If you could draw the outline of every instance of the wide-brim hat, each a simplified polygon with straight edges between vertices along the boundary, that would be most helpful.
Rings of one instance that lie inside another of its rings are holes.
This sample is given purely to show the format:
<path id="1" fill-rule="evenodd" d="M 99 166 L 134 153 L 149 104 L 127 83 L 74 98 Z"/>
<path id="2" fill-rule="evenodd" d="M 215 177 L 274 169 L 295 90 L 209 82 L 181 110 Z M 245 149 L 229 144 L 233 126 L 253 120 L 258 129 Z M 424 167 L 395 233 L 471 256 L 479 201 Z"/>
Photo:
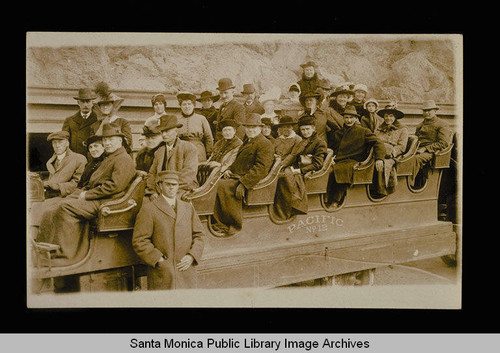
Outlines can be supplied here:
<path id="1" fill-rule="evenodd" d="M 261 116 L 259 114 L 255 113 L 251 113 L 249 114 L 248 114 L 244 123 L 241 124 L 244 126 L 264 126 L 264 124 L 261 120 Z"/>
<path id="2" fill-rule="evenodd" d="M 397 109 L 392 105 L 388 105 L 383 109 L 379 110 L 377 113 L 379 116 L 383 118 L 385 113 L 390 113 L 395 115 L 396 119 L 400 119 L 404 117 L 404 113 L 401 111 Z"/>
<path id="3" fill-rule="evenodd" d="M 341 85 L 335 89 L 335 91 L 330 94 L 330 97 L 335 97 L 339 95 L 340 94 L 347 94 L 349 95 L 354 94 L 353 90 L 350 89 L 349 85 Z"/>
<path id="4" fill-rule="evenodd" d="M 291 116 L 285 115 L 280 118 L 278 124 L 276 125 L 280 126 L 293 125 L 297 124 Z"/>
<path id="5" fill-rule="evenodd" d="M 218 85 L 217 90 L 222 91 L 235 88 L 235 87 L 233 84 L 231 79 L 229 78 L 223 78 L 218 81 Z"/>
<path id="6" fill-rule="evenodd" d="M 224 119 L 218 124 L 218 125 L 220 129 L 223 129 L 225 127 L 230 126 L 234 128 L 235 129 L 237 129 L 239 126 L 238 122 L 236 120 L 228 118 Z"/>
<path id="7" fill-rule="evenodd" d="M 80 88 L 78 92 L 78 96 L 76 96 L 72 97 L 76 100 L 92 100 L 96 99 L 96 94 L 89 88 Z"/>
<path id="8" fill-rule="evenodd" d="M 357 111 L 355 106 L 351 105 L 347 105 L 343 113 L 342 114 L 343 116 L 348 115 L 354 116 L 358 118 L 360 117 L 360 116 Z"/>
<path id="9" fill-rule="evenodd" d="M 195 99 L 198 101 L 200 101 L 206 99 L 210 99 L 214 102 L 216 102 L 220 99 L 220 95 L 215 95 L 210 91 L 206 90 L 201 93 L 199 98 Z"/>
<path id="10" fill-rule="evenodd" d="M 299 127 L 306 125 L 316 125 L 315 122 L 315 118 L 312 116 L 308 115 L 304 115 L 299 118 L 298 123 Z"/>
<path id="11" fill-rule="evenodd" d="M 107 124 L 103 124 L 101 133 L 99 136 L 103 138 L 106 137 L 116 136 L 125 137 L 120 127 L 120 126 L 111 123 Z"/>
<path id="12" fill-rule="evenodd" d="M 64 131 L 59 131 L 50 133 L 47 137 L 47 141 L 58 140 L 65 140 L 63 139 L 69 140 L 70 136 L 69 132 L 62 130 Z"/>
<path id="13" fill-rule="evenodd" d="M 191 100 L 193 103 L 196 102 L 196 95 L 193 94 L 193 93 L 185 91 L 177 93 L 177 98 L 180 103 L 181 102 L 185 100 Z"/>
<path id="14" fill-rule="evenodd" d="M 439 108 L 436 104 L 434 100 L 428 100 L 424 102 L 422 106 L 422 110 L 431 110 L 433 109 L 438 110 Z"/>
<path id="15" fill-rule="evenodd" d="M 160 118 L 160 122 L 156 129 L 161 132 L 162 131 L 168 130 L 174 128 L 179 128 L 183 126 L 183 124 L 178 122 L 177 117 L 178 116 L 172 115 L 162 115 Z"/>
<path id="16" fill-rule="evenodd" d="M 243 91 L 241 92 L 242 94 L 249 93 L 255 93 L 256 91 L 256 90 L 253 84 L 244 84 L 243 87 Z"/>
<path id="17" fill-rule="evenodd" d="M 317 99 L 319 101 L 321 100 L 323 96 L 322 93 L 317 90 L 314 91 L 304 92 L 299 98 L 300 103 L 304 106 L 305 106 L 305 102 L 306 98 L 313 97 Z"/>
<path id="18" fill-rule="evenodd" d="M 300 65 L 303 68 L 313 66 L 311 67 L 317 68 L 317 66 L 315 62 L 311 60 L 308 61 Z"/>

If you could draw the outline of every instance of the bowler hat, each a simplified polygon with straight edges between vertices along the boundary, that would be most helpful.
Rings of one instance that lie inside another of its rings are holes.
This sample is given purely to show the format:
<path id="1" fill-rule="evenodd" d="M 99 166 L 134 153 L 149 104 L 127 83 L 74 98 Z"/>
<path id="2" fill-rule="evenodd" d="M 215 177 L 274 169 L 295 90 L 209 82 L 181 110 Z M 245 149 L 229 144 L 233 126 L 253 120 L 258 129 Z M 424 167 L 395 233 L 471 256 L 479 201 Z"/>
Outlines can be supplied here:
<path id="1" fill-rule="evenodd" d="M 91 135 L 84 143 L 84 144 L 87 148 L 88 149 L 91 144 L 96 142 L 99 141 L 102 143 L 102 137 L 97 135 Z"/>
<path id="2" fill-rule="evenodd" d="M 156 129 L 161 132 L 162 131 L 168 130 L 174 128 L 179 128 L 183 126 L 183 124 L 179 123 L 178 124 L 177 116 L 173 115 L 162 115 L 160 118 L 160 122 Z"/>
<path id="3" fill-rule="evenodd" d="M 242 125 L 247 126 L 264 126 L 264 124 L 261 120 L 261 118 L 259 114 L 255 113 L 251 113 L 249 114 L 248 114 L 245 121 Z"/>
<path id="4" fill-rule="evenodd" d="M 243 87 L 243 91 L 241 92 L 242 94 L 249 93 L 254 93 L 256 92 L 255 88 L 253 84 L 244 84 Z"/>
<path id="5" fill-rule="evenodd" d="M 317 68 L 317 66 L 314 61 L 310 61 L 312 60 L 308 61 L 300 65 L 303 68 L 313 66 L 311 67 Z"/>
<path id="6" fill-rule="evenodd" d="M 422 110 L 431 110 L 433 109 L 438 110 L 439 108 L 436 104 L 434 100 L 428 100 L 424 102 L 422 106 Z"/>
<path id="7" fill-rule="evenodd" d="M 336 88 L 335 91 L 330 94 L 330 97 L 335 97 L 340 94 L 347 94 L 349 95 L 354 93 L 350 88 L 348 84 L 344 84 Z"/>
<path id="8" fill-rule="evenodd" d="M 225 127 L 230 126 L 234 128 L 235 129 L 237 129 L 239 126 L 238 122 L 236 122 L 236 120 L 228 118 L 224 119 L 219 123 L 219 125 L 220 129 L 223 129 Z"/>
<path id="9" fill-rule="evenodd" d="M 306 98 L 313 97 L 320 101 L 323 96 L 321 92 L 317 90 L 312 91 L 304 92 L 302 96 L 299 97 L 299 100 L 302 105 L 305 106 L 305 102 Z"/>
<path id="10" fill-rule="evenodd" d="M 118 136 L 125 137 L 125 136 L 121 130 L 120 126 L 116 125 L 112 123 L 107 123 L 109 124 L 103 124 L 102 129 L 101 137 L 105 137 Z"/>
<path id="11" fill-rule="evenodd" d="M 353 89 L 353 91 L 355 91 L 360 90 L 365 92 L 366 94 L 368 91 L 368 89 L 366 85 L 364 84 L 356 84 Z"/>
<path id="12" fill-rule="evenodd" d="M 180 103 L 185 100 L 191 100 L 194 104 L 196 101 L 196 97 L 193 93 L 184 91 L 183 92 L 179 92 L 177 95 L 177 98 L 179 102 Z"/>
<path id="13" fill-rule="evenodd" d="M 151 102 L 154 107 L 154 104 L 159 101 L 162 102 L 163 102 L 164 106 L 167 107 L 166 99 L 164 95 L 160 93 L 159 94 L 155 94 L 151 99 Z"/>
<path id="14" fill-rule="evenodd" d="M 213 95 L 213 93 L 211 91 L 208 90 L 204 91 L 200 94 L 200 98 L 195 99 L 198 101 L 200 101 L 204 99 L 210 99 L 214 102 L 218 101 L 220 99 L 220 95 Z"/>
<path id="15" fill-rule="evenodd" d="M 96 97 L 95 93 L 89 88 L 80 88 L 78 92 L 78 96 L 76 96 L 72 97 L 76 100 L 94 100 Z"/>
<path id="16" fill-rule="evenodd" d="M 343 116 L 347 115 L 354 116 L 358 118 L 361 116 L 358 114 L 355 106 L 348 104 L 350 105 L 347 105 L 343 113 L 342 114 Z"/>
<path id="17" fill-rule="evenodd" d="M 312 116 L 308 115 L 304 115 L 299 118 L 298 122 L 299 128 L 300 126 L 309 125 L 314 125 L 315 127 L 315 118 Z"/>
<path id="18" fill-rule="evenodd" d="M 381 116 L 382 118 L 386 113 L 390 113 L 395 115 L 396 119 L 400 119 L 404 117 L 404 113 L 396 108 L 396 104 L 388 104 L 390 105 L 386 105 L 385 108 L 378 111 L 377 114 Z"/>
<path id="19" fill-rule="evenodd" d="M 222 91 L 223 91 L 234 88 L 236 87 L 233 84 L 231 79 L 229 78 L 223 78 L 218 81 L 218 85 L 217 90 Z"/>
<path id="20" fill-rule="evenodd" d="M 62 140 L 66 139 L 69 140 L 70 136 L 69 132 L 65 131 L 58 131 L 56 132 L 50 133 L 47 137 L 47 141 L 56 140 Z"/>
<path id="21" fill-rule="evenodd" d="M 287 115 L 280 117 L 279 121 L 277 125 L 281 126 L 288 125 L 295 125 L 296 123 L 292 117 Z"/>
<path id="22" fill-rule="evenodd" d="M 174 170 L 165 170 L 158 172 L 158 173 L 156 178 L 157 182 L 168 180 L 174 180 L 178 182 L 179 182 L 179 172 L 178 172 Z"/>

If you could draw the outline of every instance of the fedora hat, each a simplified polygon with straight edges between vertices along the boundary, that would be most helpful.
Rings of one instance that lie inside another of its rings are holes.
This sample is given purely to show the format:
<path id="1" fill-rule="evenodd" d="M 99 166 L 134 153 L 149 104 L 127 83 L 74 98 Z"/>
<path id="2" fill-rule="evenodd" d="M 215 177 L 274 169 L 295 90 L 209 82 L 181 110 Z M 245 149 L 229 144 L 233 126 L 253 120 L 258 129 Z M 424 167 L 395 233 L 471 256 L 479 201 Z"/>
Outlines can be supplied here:
<path id="1" fill-rule="evenodd" d="M 400 119 L 404 117 L 404 113 L 401 111 L 397 109 L 395 104 L 388 104 L 390 105 L 386 105 L 385 108 L 378 111 L 377 114 L 381 116 L 382 117 L 384 117 L 384 114 L 389 113 L 391 113 L 395 115 L 396 119 Z"/>
<path id="2" fill-rule="evenodd" d="M 321 92 L 317 90 L 312 91 L 304 92 L 302 96 L 299 97 L 299 100 L 302 105 L 305 106 L 305 102 L 306 98 L 313 97 L 317 99 L 319 101 L 321 100 L 323 96 Z"/>
<path id="3" fill-rule="evenodd" d="M 218 81 L 218 85 L 217 90 L 222 91 L 223 91 L 234 88 L 236 87 L 233 84 L 231 79 L 229 78 L 223 78 Z"/>
<path id="4" fill-rule="evenodd" d="M 354 116 L 358 118 L 361 116 L 357 113 L 357 112 L 356 108 L 352 105 L 348 104 L 350 105 L 347 105 L 343 113 L 342 114 L 343 116 L 348 115 Z"/>
<path id="5" fill-rule="evenodd" d="M 330 94 L 330 97 L 335 97 L 340 94 L 347 94 L 349 95 L 355 93 L 349 88 L 351 87 L 347 84 L 342 84 L 344 85 L 338 86 L 335 90 L 335 91 Z"/>
<path id="6" fill-rule="evenodd" d="M 214 102 L 216 102 L 220 99 L 220 95 L 213 95 L 213 93 L 211 91 L 207 90 L 205 91 L 204 91 L 200 94 L 200 98 L 195 99 L 198 101 L 200 101 L 206 99 L 210 99 Z"/>
<path id="7" fill-rule="evenodd" d="M 431 110 L 433 109 L 438 110 L 439 108 L 436 104 L 434 100 L 428 100 L 424 101 L 422 106 L 422 110 Z"/>
<path id="8" fill-rule="evenodd" d="M 230 126 L 234 128 L 235 129 L 237 129 L 239 126 L 238 122 L 236 120 L 229 118 L 225 118 L 227 119 L 223 119 L 219 124 L 220 129 L 222 129 L 225 127 Z"/>
<path id="9" fill-rule="evenodd" d="M 105 137 L 118 136 L 125 137 L 125 136 L 121 130 L 120 126 L 116 125 L 112 123 L 107 123 L 109 124 L 103 124 L 102 127 L 102 131 L 100 137 L 104 138 Z"/>
<path id="10" fill-rule="evenodd" d="M 372 98 L 371 98 L 367 100 L 366 100 L 363 106 L 365 110 L 366 108 L 367 110 L 367 104 L 372 103 L 374 103 L 376 105 L 376 109 L 378 109 L 379 105 L 378 101 L 376 99 Z"/>
<path id="11" fill-rule="evenodd" d="M 51 133 L 47 136 L 47 141 L 56 140 L 65 140 L 63 139 L 69 140 L 70 136 L 69 132 L 62 130 L 64 131 L 59 131 Z"/>
<path id="12" fill-rule="evenodd" d="M 256 90 L 253 84 L 244 84 L 243 87 L 243 91 L 241 92 L 242 94 L 251 93 L 255 93 L 256 91 Z"/>
<path id="13" fill-rule="evenodd" d="M 181 92 L 180 91 L 177 95 L 177 98 L 179 102 L 180 103 L 185 100 L 191 100 L 194 104 L 196 101 L 196 97 L 193 93 L 185 91 Z"/>
<path id="14" fill-rule="evenodd" d="M 311 60 L 308 61 L 300 65 L 303 68 L 313 66 L 311 67 L 317 68 L 317 66 L 315 62 Z"/>
<path id="15" fill-rule="evenodd" d="M 353 91 L 355 91 L 360 90 L 366 92 L 364 93 L 368 93 L 368 89 L 366 85 L 364 84 L 357 84 L 353 87 Z"/>
<path id="16" fill-rule="evenodd" d="M 162 115 L 160 118 L 160 122 L 156 129 L 161 132 L 167 130 L 174 128 L 179 128 L 183 126 L 183 124 L 179 123 L 177 119 L 177 116 L 173 115 Z"/>
<path id="17" fill-rule="evenodd" d="M 92 100 L 96 99 L 96 96 L 94 92 L 89 88 L 80 88 L 78 92 L 78 96 L 76 96 L 72 97 L 76 100 Z"/>
<path id="18" fill-rule="evenodd" d="M 245 121 L 242 125 L 247 126 L 264 126 L 264 124 L 261 120 L 261 116 L 259 114 L 255 113 L 251 113 L 249 114 L 248 114 Z"/>
<path id="19" fill-rule="evenodd" d="M 291 116 L 286 115 L 281 117 L 280 118 L 278 124 L 277 124 L 278 126 L 293 125 L 297 124 Z"/>
<path id="20" fill-rule="evenodd" d="M 304 115 L 299 118 L 298 123 L 299 127 L 306 125 L 311 125 L 315 126 L 315 118 L 312 116 L 308 115 Z"/>

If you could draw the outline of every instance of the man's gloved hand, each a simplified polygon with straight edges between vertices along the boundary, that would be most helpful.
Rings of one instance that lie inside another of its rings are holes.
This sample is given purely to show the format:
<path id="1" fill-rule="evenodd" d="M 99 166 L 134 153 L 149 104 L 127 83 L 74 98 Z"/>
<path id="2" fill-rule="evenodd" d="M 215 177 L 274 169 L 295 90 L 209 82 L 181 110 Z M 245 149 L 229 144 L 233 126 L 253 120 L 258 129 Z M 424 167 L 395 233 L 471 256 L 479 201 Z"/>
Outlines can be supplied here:
<path id="1" fill-rule="evenodd" d="M 241 183 L 239 183 L 236 188 L 235 194 L 235 198 L 238 200 L 242 200 L 244 196 L 245 192 L 245 188 L 243 184 Z"/>

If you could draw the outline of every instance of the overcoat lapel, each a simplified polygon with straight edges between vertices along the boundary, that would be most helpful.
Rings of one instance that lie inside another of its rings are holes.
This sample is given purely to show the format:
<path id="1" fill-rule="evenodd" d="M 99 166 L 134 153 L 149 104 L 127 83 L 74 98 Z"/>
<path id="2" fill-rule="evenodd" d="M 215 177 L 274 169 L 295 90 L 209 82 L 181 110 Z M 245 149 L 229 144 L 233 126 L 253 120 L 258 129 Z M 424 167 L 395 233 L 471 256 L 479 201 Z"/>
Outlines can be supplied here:
<path id="1" fill-rule="evenodd" d="M 153 202 L 156 207 L 161 211 L 174 219 L 176 219 L 176 214 L 172 207 L 169 205 L 162 195 L 159 195 Z"/>
<path id="2" fill-rule="evenodd" d="M 180 202 L 178 198 L 176 201 L 177 214 L 176 215 L 176 225 L 177 225 L 185 223 L 184 219 L 187 214 L 189 204 L 184 202 Z"/>
<path id="3" fill-rule="evenodd" d="M 56 154 L 52 154 L 54 155 L 46 162 L 47 171 L 48 170 L 50 174 L 54 174 L 55 173 L 55 169 L 53 164 L 56 158 Z"/>

